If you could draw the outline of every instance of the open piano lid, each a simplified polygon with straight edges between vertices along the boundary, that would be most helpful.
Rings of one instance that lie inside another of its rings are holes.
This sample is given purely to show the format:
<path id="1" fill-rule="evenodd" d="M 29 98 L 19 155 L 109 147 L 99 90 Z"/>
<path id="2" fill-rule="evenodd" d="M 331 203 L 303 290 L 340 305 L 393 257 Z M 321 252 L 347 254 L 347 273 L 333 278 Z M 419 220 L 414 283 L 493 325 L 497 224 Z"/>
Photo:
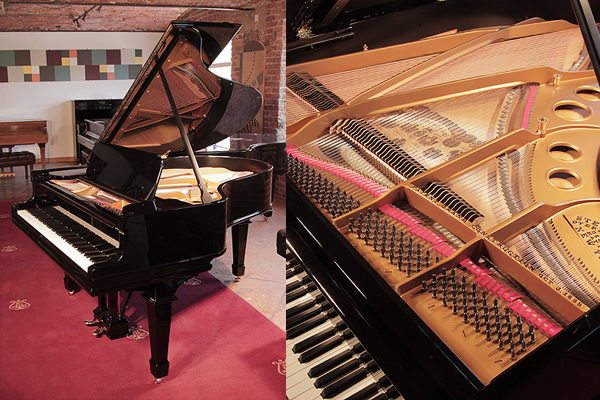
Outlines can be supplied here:
<path id="1" fill-rule="evenodd" d="M 156 189 L 162 166 L 159 155 L 186 150 L 177 121 L 179 117 L 193 150 L 198 150 L 222 140 L 243 128 L 258 112 L 262 104 L 262 96 L 256 89 L 218 77 L 207 69 L 240 28 L 239 24 L 173 21 L 160 40 L 128 92 L 119 108 L 103 132 L 88 161 L 86 180 L 93 181 L 134 199 L 147 200 L 152 197 Z M 166 91 L 170 91 L 179 116 L 175 115 Z M 168 84 L 166 89 L 161 78 L 161 68 Z"/>

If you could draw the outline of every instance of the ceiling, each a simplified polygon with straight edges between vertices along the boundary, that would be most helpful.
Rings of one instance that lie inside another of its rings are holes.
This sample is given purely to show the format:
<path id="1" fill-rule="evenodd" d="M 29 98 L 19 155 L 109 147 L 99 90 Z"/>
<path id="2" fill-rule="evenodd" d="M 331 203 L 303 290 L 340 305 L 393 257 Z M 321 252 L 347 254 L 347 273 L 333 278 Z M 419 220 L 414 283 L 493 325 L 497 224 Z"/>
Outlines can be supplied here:
<path id="1" fill-rule="evenodd" d="M 160 32 L 164 31 L 172 20 L 181 19 L 199 20 L 205 14 L 218 10 L 225 15 L 229 13 L 236 13 L 243 10 L 254 10 L 265 0 L 0 0 L 0 32 L 61 31 L 97 31 Z"/>

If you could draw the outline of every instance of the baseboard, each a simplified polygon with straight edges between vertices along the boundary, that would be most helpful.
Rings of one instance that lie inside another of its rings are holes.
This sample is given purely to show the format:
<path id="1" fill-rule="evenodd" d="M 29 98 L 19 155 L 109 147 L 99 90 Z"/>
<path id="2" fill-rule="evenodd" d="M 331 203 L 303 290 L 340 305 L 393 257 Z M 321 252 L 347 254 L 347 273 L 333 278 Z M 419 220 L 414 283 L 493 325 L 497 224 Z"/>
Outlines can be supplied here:
<path id="1" fill-rule="evenodd" d="M 59 163 L 68 162 L 77 162 L 77 158 L 75 157 L 56 157 L 54 158 L 46 158 L 45 162 L 46 161 L 48 163 L 55 162 Z M 36 164 L 41 164 L 41 159 L 39 158 L 36 159 Z"/>

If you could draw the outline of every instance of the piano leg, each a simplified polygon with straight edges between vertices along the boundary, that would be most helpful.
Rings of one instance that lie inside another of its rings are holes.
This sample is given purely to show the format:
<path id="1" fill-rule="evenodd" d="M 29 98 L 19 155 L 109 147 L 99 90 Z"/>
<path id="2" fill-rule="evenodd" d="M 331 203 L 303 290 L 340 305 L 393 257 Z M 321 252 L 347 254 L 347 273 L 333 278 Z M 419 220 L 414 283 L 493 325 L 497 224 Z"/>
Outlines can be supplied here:
<path id="1" fill-rule="evenodd" d="M 248 234 L 248 228 L 251 221 L 247 220 L 233 226 L 232 227 L 232 239 L 233 255 L 232 274 L 238 277 L 243 276 L 245 272 L 245 256 L 246 246 Z"/>
<path id="2" fill-rule="evenodd" d="M 150 369 L 152 374 L 156 379 L 157 383 L 168 374 L 169 366 L 169 362 L 167 358 L 170 332 L 170 327 L 172 312 L 172 302 L 178 299 L 174 294 L 178 287 L 183 281 L 178 280 L 174 280 L 156 284 L 142 294 L 147 302 L 148 318 L 151 349 Z"/>
<path id="3" fill-rule="evenodd" d="M 68 294 L 73 295 L 81 290 L 81 287 L 69 276 L 65 273 L 64 279 L 64 283 L 66 290 L 70 293 Z"/>

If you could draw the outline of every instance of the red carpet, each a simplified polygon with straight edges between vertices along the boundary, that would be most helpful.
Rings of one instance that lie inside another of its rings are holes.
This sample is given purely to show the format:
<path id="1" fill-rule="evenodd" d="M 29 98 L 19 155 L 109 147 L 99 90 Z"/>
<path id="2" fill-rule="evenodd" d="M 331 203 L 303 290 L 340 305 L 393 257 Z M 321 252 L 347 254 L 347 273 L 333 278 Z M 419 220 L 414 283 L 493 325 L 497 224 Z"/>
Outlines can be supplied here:
<path id="1" fill-rule="evenodd" d="M 98 301 L 84 292 L 69 297 L 63 285 L 63 273 L 60 267 L 11 222 L 9 203 L 0 203 L 0 399 L 53 399 L 149 399 L 265 400 L 285 398 L 284 332 L 208 273 L 199 274 L 197 285 L 182 284 L 177 293 L 179 299 L 174 303 L 169 352 L 170 372 L 161 384 L 155 384 L 149 370 L 150 346 L 147 332 L 146 304 L 138 292 L 134 292 L 126 314 L 131 324 L 141 328 L 131 337 L 114 340 L 94 337 L 83 321 L 91 318 Z"/>

